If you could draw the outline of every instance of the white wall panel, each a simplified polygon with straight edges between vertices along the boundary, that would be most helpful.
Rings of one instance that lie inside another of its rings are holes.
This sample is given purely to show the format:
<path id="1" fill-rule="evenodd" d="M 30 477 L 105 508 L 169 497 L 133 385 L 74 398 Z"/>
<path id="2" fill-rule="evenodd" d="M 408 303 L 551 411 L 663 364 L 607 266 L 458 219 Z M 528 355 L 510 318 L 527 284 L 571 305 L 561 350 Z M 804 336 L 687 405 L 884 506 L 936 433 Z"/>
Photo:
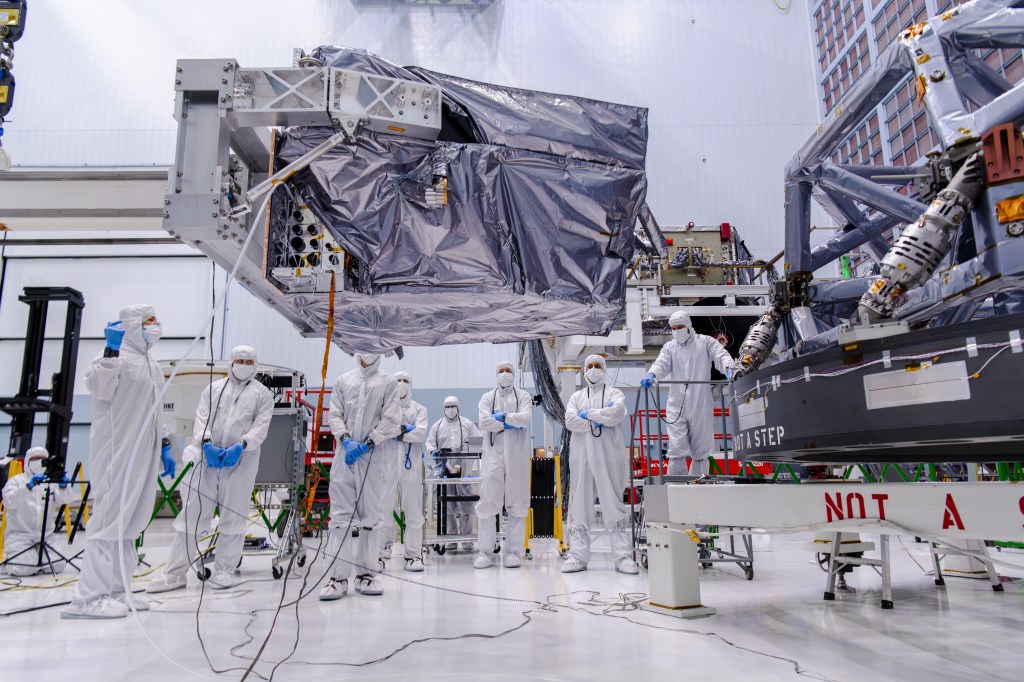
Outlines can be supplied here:
<path id="1" fill-rule="evenodd" d="M 184 336 L 197 334 L 201 326 L 196 323 L 195 314 L 209 309 L 211 266 L 206 258 L 159 258 L 131 259 L 109 258 L 57 259 L 43 258 L 8 258 L 4 277 L 2 299 L 0 303 L 0 337 L 25 336 L 29 306 L 17 300 L 25 287 L 52 286 L 73 288 L 83 293 L 86 305 L 83 311 L 82 336 L 102 336 L 102 331 L 108 322 L 116 319 L 121 308 L 130 303 L 149 303 L 155 307 L 166 336 Z M 51 304 L 52 313 L 48 314 L 46 333 L 48 337 L 62 335 L 66 307 L 62 304 Z"/>
<path id="2" fill-rule="evenodd" d="M 24 342 L 19 340 L 2 340 L 0 344 L 0 367 L 5 368 L 0 374 L 0 395 L 7 396 L 16 395 L 19 389 L 24 349 Z M 80 340 L 74 394 L 78 396 L 88 394 L 83 378 L 88 365 L 102 350 L 105 344 L 103 340 L 97 338 Z M 62 347 L 59 340 L 45 342 L 40 374 L 43 380 L 39 383 L 41 388 L 49 388 L 52 375 L 59 370 Z M 157 361 L 175 359 L 184 354 L 190 342 L 171 339 L 161 341 L 153 347 L 151 354 Z M 40 416 L 36 422 L 45 422 L 45 416 Z"/>

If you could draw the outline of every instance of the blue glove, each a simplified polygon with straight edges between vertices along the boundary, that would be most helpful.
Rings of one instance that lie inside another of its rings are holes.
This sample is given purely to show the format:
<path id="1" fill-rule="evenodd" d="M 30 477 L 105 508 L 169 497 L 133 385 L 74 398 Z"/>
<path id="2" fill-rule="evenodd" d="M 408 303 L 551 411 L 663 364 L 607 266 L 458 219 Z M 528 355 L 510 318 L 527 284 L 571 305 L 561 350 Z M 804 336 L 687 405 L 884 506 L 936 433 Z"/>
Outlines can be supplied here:
<path id="1" fill-rule="evenodd" d="M 71 483 L 71 481 L 67 474 L 64 474 L 58 484 L 61 489 L 66 489 Z"/>
<path id="2" fill-rule="evenodd" d="M 38 484 L 47 480 L 46 474 L 35 474 L 30 480 L 27 485 L 27 489 L 31 490 Z"/>
<path id="3" fill-rule="evenodd" d="M 357 442 L 350 438 L 343 440 L 343 447 L 345 451 L 345 463 L 351 467 L 357 460 L 368 452 L 369 448 L 365 443 Z"/>
<path id="4" fill-rule="evenodd" d="M 495 412 L 490 416 L 496 421 L 500 422 L 504 422 L 506 417 L 506 413 L 500 412 Z"/>
<path id="5" fill-rule="evenodd" d="M 441 454 L 439 450 L 433 450 L 429 453 L 432 458 L 436 458 L 440 456 L 440 454 Z"/>
<path id="6" fill-rule="evenodd" d="M 655 384 L 656 380 L 654 373 L 648 373 L 648 375 L 640 382 L 640 386 L 644 388 L 651 388 Z"/>
<path id="7" fill-rule="evenodd" d="M 106 347 L 115 351 L 119 350 L 125 333 L 121 325 L 120 321 L 109 322 L 104 330 L 104 334 L 106 341 Z"/>
<path id="8" fill-rule="evenodd" d="M 164 445 L 161 451 L 161 459 L 164 469 L 160 477 L 168 477 L 172 479 L 174 478 L 176 465 L 173 455 L 171 445 Z"/>
<path id="9" fill-rule="evenodd" d="M 397 436 L 393 437 L 393 440 L 399 441 L 404 439 L 405 434 L 412 432 L 415 428 L 415 424 L 406 424 L 402 425 L 402 429 L 401 433 Z"/>
<path id="10" fill-rule="evenodd" d="M 585 420 L 588 419 L 589 409 L 584 409 L 577 414 L 580 418 Z"/>
<path id="11" fill-rule="evenodd" d="M 614 406 L 614 402 L 612 401 L 611 401 L 605 406 L 608 408 L 610 408 Z"/>
<path id="12" fill-rule="evenodd" d="M 222 468 L 223 466 L 224 449 L 212 445 L 212 443 L 203 443 L 203 453 L 205 457 L 207 465 L 211 468 Z"/>
<path id="13" fill-rule="evenodd" d="M 734 374 L 734 370 L 732 369 L 728 369 L 726 373 L 726 377 L 728 381 L 732 381 L 733 379 Z"/>
<path id="14" fill-rule="evenodd" d="M 595 421 L 594 423 L 593 421 L 593 425 L 599 428 L 602 428 L 603 426 L 604 425 L 600 423 Z"/>
<path id="15" fill-rule="evenodd" d="M 233 467 L 237 465 L 245 447 L 241 443 L 237 443 L 224 450 L 223 459 L 223 467 Z"/>

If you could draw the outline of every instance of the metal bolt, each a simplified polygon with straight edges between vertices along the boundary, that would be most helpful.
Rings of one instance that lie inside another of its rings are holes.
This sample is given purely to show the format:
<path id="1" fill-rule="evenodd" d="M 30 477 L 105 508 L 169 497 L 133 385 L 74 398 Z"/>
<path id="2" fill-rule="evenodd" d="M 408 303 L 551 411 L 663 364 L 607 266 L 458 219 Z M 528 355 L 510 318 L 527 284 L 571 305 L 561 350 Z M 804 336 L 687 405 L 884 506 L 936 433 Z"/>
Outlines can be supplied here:
<path id="1" fill-rule="evenodd" d="M 164 205 L 169 205 L 171 203 L 169 199 L 165 199 L 164 201 Z"/>
<path id="2" fill-rule="evenodd" d="M 1006 230 L 1008 235 L 1012 237 L 1019 237 L 1024 235 L 1024 222 L 1018 222 L 1013 222 L 1007 225 Z"/>
<path id="3" fill-rule="evenodd" d="M 216 218 L 218 217 L 218 213 L 217 212 L 213 212 L 211 215 L 211 217 Z"/>
<path id="4" fill-rule="evenodd" d="M 225 73 L 226 72 L 228 71 L 230 67 L 230 63 L 226 64 L 225 64 L 222 69 Z"/>
<path id="5" fill-rule="evenodd" d="M 176 85 L 180 85 L 181 84 L 181 80 L 180 79 L 176 79 L 175 82 Z"/>
<path id="6" fill-rule="evenodd" d="M 221 80 L 222 84 L 227 84 L 228 82 L 226 78 Z"/>
<path id="7" fill-rule="evenodd" d="M 163 218 L 169 218 L 170 215 L 168 211 L 164 211 L 163 214 Z"/>
<path id="8" fill-rule="evenodd" d="M 352 121 L 348 121 L 346 125 L 351 128 L 354 124 Z"/>
<path id="9" fill-rule="evenodd" d="M 399 115 L 404 115 L 404 111 L 403 110 L 399 110 Z"/>
<path id="10" fill-rule="evenodd" d="M 429 116 L 425 114 L 423 117 L 425 120 L 430 118 L 429 117 Z"/>
<path id="11" fill-rule="evenodd" d="M 934 71 L 930 74 L 931 82 L 938 82 L 944 79 L 945 73 L 943 69 L 938 69 Z"/>
<path id="12" fill-rule="evenodd" d="M 182 68 L 180 66 L 176 67 L 176 73 L 180 73 L 182 72 Z"/>

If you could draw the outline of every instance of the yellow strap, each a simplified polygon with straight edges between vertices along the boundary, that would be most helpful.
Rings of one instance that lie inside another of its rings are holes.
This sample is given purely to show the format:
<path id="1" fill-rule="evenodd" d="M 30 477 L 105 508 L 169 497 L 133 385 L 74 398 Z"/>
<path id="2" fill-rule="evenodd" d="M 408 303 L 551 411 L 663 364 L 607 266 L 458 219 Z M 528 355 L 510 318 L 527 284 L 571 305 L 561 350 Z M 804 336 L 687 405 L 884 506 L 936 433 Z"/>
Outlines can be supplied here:
<path id="1" fill-rule="evenodd" d="M 336 273 L 332 270 L 331 275 L 329 297 L 329 314 L 327 320 L 327 327 L 326 340 L 321 371 L 321 382 L 322 388 L 318 396 L 316 411 L 314 417 L 314 428 L 311 441 L 313 452 L 317 449 L 322 419 L 322 412 L 324 392 L 326 381 L 330 348 L 333 335 L 335 306 L 335 281 Z M 314 466 L 311 474 L 307 483 L 307 487 L 303 520 L 307 521 L 311 513 L 314 495 L 321 478 L 319 466 Z"/>

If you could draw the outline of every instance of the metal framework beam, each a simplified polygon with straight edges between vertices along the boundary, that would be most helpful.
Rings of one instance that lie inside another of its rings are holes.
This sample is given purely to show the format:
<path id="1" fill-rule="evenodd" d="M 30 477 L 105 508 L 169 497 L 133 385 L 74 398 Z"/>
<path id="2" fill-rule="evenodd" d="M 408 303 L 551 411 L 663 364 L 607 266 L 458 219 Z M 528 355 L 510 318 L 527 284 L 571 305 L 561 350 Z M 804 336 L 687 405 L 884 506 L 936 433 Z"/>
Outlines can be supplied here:
<path id="1" fill-rule="evenodd" d="M 907 30 L 876 59 L 873 67 L 839 104 L 788 164 L 786 174 L 786 271 L 790 274 L 813 271 L 842 254 L 838 248 L 855 248 L 866 242 L 851 238 L 815 254 L 810 247 L 810 204 L 813 187 L 820 184 L 835 193 L 865 204 L 893 218 L 909 222 L 921 214 L 914 202 L 875 185 L 893 181 L 870 172 L 851 172 L 850 168 L 836 169 L 827 161 L 831 153 L 884 99 L 912 73 L 920 81 L 930 120 L 945 147 L 978 140 L 992 126 L 1024 118 L 1024 87 L 1009 88 L 1009 84 L 967 51 L 974 48 L 1024 47 L 1024 10 L 1012 9 L 1017 0 L 978 0 Z M 965 95 L 982 106 L 969 112 L 964 103 Z"/>
<path id="2" fill-rule="evenodd" d="M 1024 490 L 1011 483 L 908 483 L 785 485 L 720 485 L 652 484 L 645 488 L 645 516 L 648 521 L 684 524 L 750 527 L 766 529 L 794 530 L 815 526 L 837 531 L 853 530 L 891 534 L 911 534 L 931 538 L 942 537 L 951 541 L 971 539 L 1013 541 L 1024 541 Z"/>
<path id="3" fill-rule="evenodd" d="M 45 169 L 17 170 L 0 174 L 0 221 L 10 229 L 20 231 L 64 231 L 157 230 L 161 228 L 163 196 L 166 190 L 168 171 L 167 167 L 150 169 Z"/>

